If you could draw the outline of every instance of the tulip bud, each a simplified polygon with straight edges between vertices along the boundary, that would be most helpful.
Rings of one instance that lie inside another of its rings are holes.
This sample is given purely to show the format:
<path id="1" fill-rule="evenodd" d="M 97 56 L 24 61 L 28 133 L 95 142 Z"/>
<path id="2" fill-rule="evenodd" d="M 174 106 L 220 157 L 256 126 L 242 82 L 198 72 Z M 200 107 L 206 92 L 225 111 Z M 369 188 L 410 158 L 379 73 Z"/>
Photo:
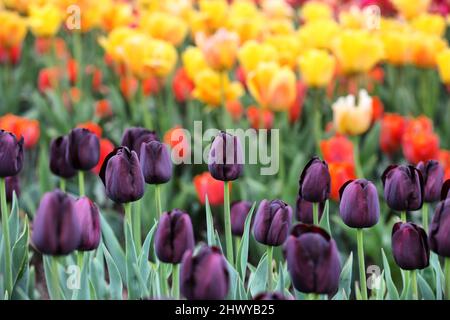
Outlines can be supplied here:
<path id="1" fill-rule="evenodd" d="M 217 135 L 212 143 L 208 161 L 208 170 L 215 179 L 223 181 L 234 181 L 242 175 L 243 167 L 243 158 L 241 145 L 237 136 L 233 136 L 222 131 Z"/>
<path id="2" fill-rule="evenodd" d="M 352 228 L 368 228 L 374 226 L 378 222 L 380 215 L 380 208 L 377 189 L 373 183 L 364 179 L 360 179 L 356 180 L 350 181 L 344 184 L 340 190 L 340 215 L 346 225 Z"/>
<path id="3" fill-rule="evenodd" d="M 230 213 L 231 215 L 231 227 L 233 235 L 238 236 L 242 236 L 244 232 L 245 224 L 246 219 L 248 214 L 252 207 L 252 203 L 248 201 L 237 201 L 232 204 Z"/>
<path id="4" fill-rule="evenodd" d="M 23 147 L 24 141 L 23 136 L 18 142 L 15 135 L 9 132 L 0 129 L 0 177 L 5 178 L 3 177 L 13 176 L 17 175 L 21 170 L 23 165 Z"/>
<path id="5" fill-rule="evenodd" d="M 12 176 L 8 177 L 5 178 L 6 190 L 6 196 L 7 202 L 12 202 L 13 198 L 13 192 L 15 192 L 17 198 L 20 194 L 20 182 L 19 177 L 17 174 L 16 176 Z"/>
<path id="6" fill-rule="evenodd" d="M 382 178 L 384 189 L 384 197 L 389 207 L 394 210 L 401 211 L 414 211 L 420 209 L 423 204 L 423 196 L 424 192 L 422 175 L 419 170 L 412 166 L 404 166 L 390 165 L 385 171 L 382 176 Z"/>
<path id="7" fill-rule="evenodd" d="M 123 133 L 121 145 L 128 147 L 128 149 L 136 152 L 139 158 L 140 157 L 141 145 L 144 143 L 148 143 L 152 141 L 159 141 L 157 134 L 153 131 L 144 128 L 138 127 L 133 127 L 125 130 L 124 135 Z"/>
<path id="8" fill-rule="evenodd" d="M 450 179 L 447 179 L 443 185 L 441 192 L 441 199 L 442 201 L 448 198 L 450 198 Z"/>
<path id="9" fill-rule="evenodd" d="M 394 225 L 392 233 L 392 248 L 394 259 L 399 267 L 405 270 L 425 269 L 429 264 L 430 251 L 428 245 L 428 239 L 425 231 L 416 224 L 408 222 L 399 222 Z"/>
<path id="10" fill-rule="evenodd" d="M 337 290 L 339 286 L 339 279 L 341 268 L 339 253 L 335 242 L 326 231 L 316 226 L 303 224 L 299 223 L 293 228 L 284 246 L 284 254 L 287 261 L 287 265 L 294 287 L 299 291 L 306 293 L 329 294 L 334 294 Z"/>
<path id="11" fill-rule="evenodd" d="M 301 175 L 299 184 L 300 186 L 299 192 L 299 196 L 303 199 L 307 201 L 316 203 L 321 202 L 325 202 L 329 197 L 331 185 L 331 179 L 327 163 L 325 161 L 321 161 L 318 157 L 313 157 L 308 163 L 305 167 Z"/>
<path id="12" fill-rule="evenodd" d="M 450 198 L 446 198 L 448 199 L 441 201 L 437 206 L 429 230 L 429 241 L 431 250 L 441 256 L 450 257 Z"/>
<path id="13" fill-rule="evenodd" d="M 424 183 L 424 201 L 429 203 L 438 201 L 439 200 L 442 187 L 444 179 L 444 169 L 439 162 L 434 160 L 430 160 L 425 163 L 424 162 L 420 162 L 417 167 L 420 171 L 423 177 Z"/>
<path id="14" fill-rule="evenodd" d="M 142 170 L 144 177 L 146 183 L 151 184 L 160 184 L 168 182 L 172 176 L 172 163 L 168 149 L 165 145 L 158 141 L 152 141 L 150 142 L 141 144 L 140 159 L 141 170 Z"/>
<path id="15" fill-rule="evenodd" d="M 84 196 L 75 201 L 74 207 L 75 209 L 75 214 L 78 220 L 81 230 L 81 241 L 77 249 L 81 251 L 88 251 L 95 250 L 99 246 L 101 234 L 100 217 L 99 210 L 95 203 L 90 200 L 89 198 Z"/>
<path id="16" fill-rule="evenodd" d="M 68 138 L 66 157 L 67 161 L 74 169 L 86 171 L 91 169 L 96 166 L 99 160 L 100 154 L 100 145 L 98 137 L 90 131 L 84 128 L 75 128 L 69 133 Z"/>
<path id="17" fill-rule="evenodd" d="M 313 224 L 313 203 L 305 200 L 300 196 L 297 196 L 296 209 L 296 216 L 297 220 L 303 223 L 308 224 Z M 319 222 L 321 218 L 322 217 L 325 205 L 325 202 L 320 202 L 318 207 L 319 211 Z"/>
<path id="18" fill-rule="evenodd" d="M 293 300 L 283 295 L 282 293 L 278 292 L 264 292 L 266 293 L 261 293 L 254 297 L 253 300 Z"/>
<path id="19" fill-rule="evenodd" d="M 292 208 L 281 200 L 271 200 L 273 201 L 263 200 L 260 204 L 257 211 L 254 223 L 254 236 L 257 241 L 268 246 L 279 246 L 283 244 L 287 238 L 292 219 Z"/>
<path id="20" fill-rule="evenodd" d="M 183 257 L 180 270 L 181 280 L 180 286 L 181 292 L 188 300 L 221 300 L 225 298 L 229 289 L 229 273 L 227 267 L 227 262 L 218 248 L 214 247 L 203 246 L 194 257 L 192 250 L 187 251 Z"/>
<path id="21" fill-rule="evenodd" d="M 66 155 L 67 148 L 68 142 L 68 136 L 61 136 L 53 140 L 52 140 L 50 148 L 50 169 L 52 173 L 60 177 L 66 178 L 70 178 L 76 175 L 77 171 L 73 168 L 67 160 Z"/>
<path id="22" fill-rule="evenodd" d="M 126 147 L 120 147 L 113 150 L 105 159 L 102 165 L 99 175 L 106 189 L 107 196 L 114 201 L 120 203 L 126 203 L 135 201 L 143 197 L 145 184 L 143 175 L 140 167 L 139 160 L 135 151 L 131 151 Z"/>
<path id="23" fill-rule="evenodd" d="M 165 263 L 177 264 L 180 263 L 185 252 L 194 249 L 195 243 L 192 224 L 191 220 L 188 214 L 179 209 L 175 209 L 171 211 L 164 213 L 161 217 L 159 221 L 155 236 L 155 251 L 159 260 Z"/>
<path id="24" fill-rule="evenodd" d="M 32 235 L 32 242 L 35 248 L 43 254 L 54 255 L 66 255 L 77 249 L 81 240 L 81 235 L 80 226 L 74 208 L 74 199 L 68 195 L 59 190 L 51 192 L 45 193 L 41 201 L 33 222 Z"/>

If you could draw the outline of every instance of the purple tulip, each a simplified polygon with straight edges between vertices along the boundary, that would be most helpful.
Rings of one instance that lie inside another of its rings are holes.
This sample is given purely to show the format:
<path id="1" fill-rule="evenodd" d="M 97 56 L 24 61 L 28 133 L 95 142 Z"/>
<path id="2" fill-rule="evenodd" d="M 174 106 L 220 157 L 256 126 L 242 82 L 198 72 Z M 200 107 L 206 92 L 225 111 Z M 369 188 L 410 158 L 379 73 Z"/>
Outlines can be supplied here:
<path id="1" fill-rule="evenodd" d="M 264 292 L 266 293 L 261 293 L 254 297 L 253 300 L 292 300 L 292 299 L 285 296 L 281 293 L 279 292 Z"/>
<path id="2" fill-rule="evenodd" d="M 334 294 L 337 290 L 339 286 L 339 279 L 341 268 L 339 253 L 335 242 L 326 231 L 317 226 L 302 224 L 295 225 L 284 246 L 284 253 L 287 261 L 287 265 L 294 287 L 299 291 L 306 293 L 329 294 Z"/>
<path id="3" fill-rule="evenodd" d="M 430 251 L 428 244 L 428 239 L 425 231 L 416 224 L 408 222 L 399 222 L 394 225 L 392 233 L 392 248 L 394 259 L 399 267 L 405 270 L 425 269 L 429 264 Z"/>
<path id="4" fill-rule="evenodd" d="M 296 216 L 297 220 L 303 223 L 309 224 L 313 224 L 313 203 L 305 200 L 300 196 L 297 196 L 296 209 Z M 323 214 L 325 205 L 325 202 L 320 202 L 318 208 L 319 218 L 319 222 Z"/>
<path id="5" fill-rule="evenodd" d="M 242 236 L 244 232 L 246 218 L 250 211 L 252 206 L 252 203 L 248 201 L 237 201 L 232 204 L 230 213 L 231 215 L 231 227 L 233 235 L 238 236 Z"/>
<path id="6" fill-rule="evenodd" d="M 418 210 L 422 207 L 424 198 L 423 178 L 421 172 L 416 168 L 412 166 L 396 165 L 390 165 L 385 171 L 382 176 L 382 178 L 384 189 L 384 196 L 387 203 L 390 208 L 397 211 L 413 211 Z"/>
<path id="7" fill-rule="evenodd" d="M 374 226 L 378 222 L 380 215 L 380 208 L 377 189 L 373 183 L 364 179 L 360 179 L 349 181 L 340 188 L 340 215 L 346 225 L 353 228 L 368 228 Z"/>
<path id="8" fill-rule="evenodd" d="M 43 254 L 54 255 L 66 255 L 77 249 L 81 240 L 81 231 L 74 207 L 74 199 L 68 195 L 59 190 L 46 193 L 41 200 L 40 204 L 35 216 L 32 227 L 32 242 L 35 248 Z"/>
<path id="9" fill-rule="evenodd" d="M 299 187 L 299 196 L 306 201 L 316 203 L 325 202 L 329 197 L 331 185 L 331 179 L 327 163 L 321 160 L 317 157 L 314 157 L 308 162 L 303 171 L 300 178 Z"/>
<path id="10" fill-rule="evenodd" d="M 23 147 L 24 141 L 23 137 L 18 141 L 15 135 L 9 132 L 0 129 L 0 177 L 3 178 L 10 176 L 14 176 L 18 174 L 21 170 L 23 165 L 23 160 L 24 154 Z"/>
<path id="11" fill-rule="evenodd" d="M 424 183 L 424 201 L 428 203 L 439 201 L 441 191 L 444 180 L 444 169 L 439 162 L 434 160 L 430 160 L 425 163 L 424 162 L 420 162 L 417 167 L 421 172 L 423 177 Z"/>
<path id="12" fill-rule="evenodd" d="M 441 192 L 441 199 L 442 201 L 446 199 L 450 198 L 450 179 L 447 179 L 443 185 Z"/>
<path id="13" fill-rule="evenodd" d="M 237 136 L 233 136 L 224 132 L 220 132 L 215 138 L 211 146 L 208 162 L 208 169 L 211 174 L 216 180 L 227 181 L 232 181 L 237 179 L 242 175 L 243 169 L 243 157 L 241 144 Z"/>
<path id="14" fill-rule="evenodd" d="M 50 158 L 50 169 L 52 173 L 60 177 L 65 178 L 70 178 L 76 176 L 77 172 L 71 165 L 67 160 L 66 153 L 67 152 L 68 138 L 67 136 L 61 136 L 51 141 L 50 152 L 49 156 Z"/>
<path id="15" fill-rule="evenodd" d="M 141 145 L 144 143 L 148 143 L 152 141 L 159 141 L 158 137 L 155 131 L 152 131 L 144 128 L 138 127 L 133 127 L 125 130 L 125 131 L 122 137 L 121 145 L 129 148 L 128 149 L 136 152 L 140 159 Z"/>
<path id="16" fill-rule="evenodd" d="M 74 169 L 81 170 L 85 171 L 90 170 L 96 166 L 99 161 L 100 153 L 100 145 L 98 137 L 90 131 L 84 128 L 75 128 L 69 133 L 68 138 L 66 156 L 66 160 Z"/>
<path id="17" fill-rule="evenodd" d="M 159 260 L 166 263 L 176 264 L 180 263 L 185 252 L 189 250 L 193 250 L 195 245 L 192 223 L 189 215 L 181 210 L 175 209 L 165 213 L 161 216 L 155 236 L 155 251 Z"/>
<path id="18" fill-rule="evenodd" d="M 140 163 L 144 178 L 146 183 L 151 184 L 160 184 L 168 182 L 172 176 L 172 163 L 168 149 L 165 145 L 158 141 L 153 141 L 141 144 L 140 159 Z"/>
<path id="19" fill-rule="evenodd" d="M 431 250 L 441 256 L 446 257 L 450 257 L 450 198 L 445 199 L 447 200 L 441 201 L 437 206 L 429 230 L 429 241 Z"/>
<path id="20" fill-rule="evenodd" d="M 20 194 L 20 180 L 18 175 L 15 176 L 5 177 L 6 191 L 6 196 L 7 202 L 12 202 L 13 198 L 13 192 L 15 192 L 17 198 Z"/>
<path id="21" fill-rule="evenodd" d="M 89 198 L 84 196 L 78 199 L 74 204 L 75 212 L 77 218 L 81 229 L 81 241 L 77 249 L 81 251 L 88 251 L 95 250 L 99 246 L 101 235 L 100 215 L 99 210 L 95 203 L 90 200 Z"/>
<path id="22" fill-rule="evenodd" d="M 221 300 L 225 298 L 229 289 L 229 274 L 226 261 L 219 249 L 216 247 L 203 246 L 194 257 L 192 250 L 187 251 L 183 257 L 180 271 L 181 279 L 180 284 L 181 292 L 188 300 Z"/>
<path id="23" fill-rule="evenodd" d="M 139 160 L 135 151 L 131 151 L 126 147 L 119 147 L 112 151 L 105 159 L 103 163 L 99 174 L 102 181 L 105 186 L 107 196 L 114 201 L 120 203 L 126 203 L 138 200 L 144 195 L 144 189 L 145 187 L 144 178 L 140 167 Z"/>
<path id="24" fill-rule="evenodd" d="M 288 235 L 292 219 L 292 208 L 284 202 L 280 200 L 271 200 L 273 201 L 263 200 L 259 206 L 255 217 L 253 230 L 255 239 L 261 243 L 270 246 L 279 246 L 284 243 Z"/>

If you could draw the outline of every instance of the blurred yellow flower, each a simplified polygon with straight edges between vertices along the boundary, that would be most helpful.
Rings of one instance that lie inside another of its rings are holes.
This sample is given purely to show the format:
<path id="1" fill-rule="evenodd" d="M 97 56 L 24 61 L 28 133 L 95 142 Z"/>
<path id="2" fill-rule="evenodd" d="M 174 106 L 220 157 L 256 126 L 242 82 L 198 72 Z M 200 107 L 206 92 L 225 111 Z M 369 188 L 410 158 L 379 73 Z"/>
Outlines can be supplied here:
<path id="1" fill-rule="evenodd" d="M 221 73 L 208 68 L 200 71 L 194 78 L 195 87 L 193 93 L 193 97 L 212 107 L 220 107 L 222 103 L 226 103 L 228 101 L 236 101 L 244 92 L 242 85 L 238 82 L 230 82 L 230 81 L 225 73 Z"/>
<path id="2" fill-rule="evenodd" d="M 284 35 L 280 34 L 278 35 L 273 35 L 266 38 L 265 42 L 270 45 L 274 47 L 278 52 L 278 60 L 281 66 L 288 66 L 291 68 L 295 68 L 300 51 L 301 47 L 297 37 L 293 34 L 288 34 Z"/>
<path id="3" fill-rule="evenodd" d="M 333 13 L 331 8 L 328 4 L 317 1 L 309 1 L 302 7 L 301 12 L 301 16 L 305 22 L 309 22 L 314 21 L 326 19 L 333 19 Z"/>
<path id="4" fill-rule="evenodd" d="M 364 28 L 366 21 L 366 17 L 363 10 L 362 11 L 359 7 L 353 6 L 348 10 L 342 10 L 339 14 L 339 19 L 338 19 L 341 27 L 351 29 L 359 29 Z"/>
<path id="5" fill-rule="evenodd" d="M 429 14 L 425 13 L 418 16 L 411 21 L 411 25 L 417 30 L 428 34 L 435 35 L 441 37 L 445 34 L 446 26 L 446 22 L 444 18 L 440 15 L 436 14 Z"/>
<path id="6" fill-rule="evenodd" d="M 201 50 L 198 47 L 190 46 L 182 53 L 182 62 L 188 76 L 192 81 L 197 74 L 203 70 L 208 68 L 208 65 L 205 59 Z"/>
<path id="7" fill-rule="evenodd" d="M 411 49 L 412 45 L 412 38 L 409 31 L 403 31 L 393 30 L 386 32 L 382 32 L 380 36 L 384 46 L 385 57 L 388 62 L 395 65 L 403 65 L 411 63 L 413 54 Z"/>
<path id="8" fill-rule="evenodd" d="M 285 1 L 273 0 L 263 0 L 261 4 L 261 7 L 263 12 L 268 19 L 268 20 L 273 19 L 277 19 L 292 18 L 294 15 L 294 11 L 290 5 Z"/>
<path id="9" fill-rule="evenodd" d="M 333 45 L 333 51 L 338 61 L 339 67 L 344 73 L 361 73 L 370 71 L 384 56 L 383 42 L 379 38 L 368 32 L 363 30 L 348 30 L 341 33 L 337 38 Z"/>
<path id="10" fill-rule="evenodd" d="M 247 75 L 247 85 L 251 94 L 261 107 L 270 109 L 274 111 L 287 111 L 292 105 L 296 98 L 296 80 L 294 72 L 289 67 L 280 67 L 276 62 L 269 62 L 267 63 L 260 63 L 256 69 Z"/>
<path id="11" fill-rule="evenodd" d="M 1 23 L 0 32 L 0 47 L 7 48 L 11 48 L 21 44 L 26 36 L 27 30 L 27 26 L 25 20 L 18 14 L 16 12 L 0 10 L 0 19 Z"/>
<path id="12" fill-rule="evenodd" d="M 161 12 L 145 12 L 140 19 L 139 25 L 140 29 L 147 33 L 154 38 L 163 40 L 169 42 L 174 45 L 178 45 L 183 42 L 187 32 L 187 24 L 180 18 L 172 14 Z"/>
<path id="13" fill-rule="evenodd" d="M 112 58 L 116 62 L 121 63 L 125 63 L 124 50 L 124 46 L 125 40 L 133 36 L 136 30 L 126 27 L 120 27 L 113 30 L 109 33 L 107 37 L 102 37 L 98 40 L 100 44 L 105 51 L 108 56 Z"/>
<path id="14" fill-rule="evenodd" d="M 231 69 L 235 62 L 239 44 L 239 38 L 236 33 L 227 31 L 228 30 L 222 28 L 209 37 L 203 33 L 198 33 L 196 39 L 196 43 L 203 53 L 206 61 L 211 68 L 221 71 Z"/>
<path id="15" fill-rule="evenodd" d="M 299 57 L 299 66 L 301 75 L 303 80 L 308 86 L 315 87 L 324 87 L 328 85 L 332 79 L 334 74 L 336 65 L 336 61 L 334 57 L 325 50 L 315 49 L 308 50 L 308 51 Z"/>
<path id="16" fill-rule="evenodd" d="M 370 127 L 372 120 L 372 99 L 368 94 L 366 90 L 360 90 L 357 102 L 355 95 L 350 95 L 338 98 L 336 102 L 332 105 L 334 126 L 336 131 L 341 134 L 356 135 L 360 135 L 366 132 Z"/>
<path id="17" fill-rule="evenodd" d="M 306 48 L 331 49 L 333 40 L 337 35 L 340 31 L 339 25 L 333 20 L 321 20 L 319 21 L 315 21 L 309 22 L 300 27 L 298 33 L 301 45 Z"/>
<path id="18" fill-rule="evenodd" d="M 448 85 L 450 85 L 450 49 L 448 49 L 441 51 L 437 56 L 437 63 L 439 72 L 442 82 Z"/>
<path id="19" fill-rule="evenodd" d="M 236 32 L 239 36 L 240 42 L 243 43 L 249 40 L 255 39 L 259 39 L 265 26 L 266 22 L 263 15 L 261 13 L 257 8 L 253 2 L 245 1 L 236 1 L 231 4 L 228 18 L 227 23 L 227 29 Z"/>
<path id="20" fill-rule="evenodd" d="M 150 76 L 165 77 L 169 75 L 173 70 L 177 61 L 177 52 L 174 46 L 168 42 L 161 40 L 155 39 L 151 39 L 148 43 L 148 54 L 143 61 L 144 69 L 146 73 L 148 72 Z"/>
<path id="21" fill-rule="evenodd" d="M 122 2 L 118 2 L 111 0 L 107 0 L 108 4 L 102 5 L 103 9 L 101 15 L 101 27 L 106 31 L 110 31 L 116 28 L 120 27 L 129 26 L 134 20 L 133 14 L 133 10 L 132 6 L 128 3 Z"/>
<path id="22" fill-rule="evenodd" d="M 54 4 L 48 3 L 42 6 L 38 6 L 32 5 L 29 9 L 29 18 L 28 22 L 32 32 L 35 36 L 42 37 L 51 37 L 55 35 L 58 31 L 61 25 L 63 19 L 62 12 Z"/>
<path id="23" fill-rule="evenodd" d="M 431 0 L 413 0 L 415 1 L 407 0 L 392 0 L 392 2 L 396 8 L 401 14 L 401 15 L 407 19 L 410 19 L 424 12 L 426 12 L 430 4 Z"/>
<path id="24" fill-rule="evenodd" d="M 194 35 L 198 32 L 202 31 L 207 34 L 212 34 L 218 29 L 224 26 L 227 20 L 228 10 L 229 9 L 228 4 L 226 0 L 200 0 L 198 3 L 199 11 L 192 11 L 189 19 L 191 29 Z"/>
<path id="25" fill-rule="evenodd" d="M 266 28 L 265 32 L 271 35 L 282 35 L 291 34 L 295 29 L 292 20 L 285 18 L 278 18 L 276 19 L 271 19 L 266 22 Z"/>
<path id="26" fill-rule="evenodd" d="M 416 32 L 411 35 L 411 45 L 412 61 L 416 66 L 424 68 L 434 68 L 436 65 L 436 57 L 438 53 L 447 48 L 447 42 L 443 39 L 437 36 L 432 35 L 421 32 Z"/>
<path id="27" fill-rule="evenodd" d="M 278 53 L 274 46 L 270 45 L 266 43 L 260 43 L 256 41 L 252 40 L 244 43 L 242 47 L 239 49 L 238 56 L 239 62 L 245 71 L 247 73 L 251 71 L 255 70 L 258 65 L 263 62 L 278 62 Z"/>

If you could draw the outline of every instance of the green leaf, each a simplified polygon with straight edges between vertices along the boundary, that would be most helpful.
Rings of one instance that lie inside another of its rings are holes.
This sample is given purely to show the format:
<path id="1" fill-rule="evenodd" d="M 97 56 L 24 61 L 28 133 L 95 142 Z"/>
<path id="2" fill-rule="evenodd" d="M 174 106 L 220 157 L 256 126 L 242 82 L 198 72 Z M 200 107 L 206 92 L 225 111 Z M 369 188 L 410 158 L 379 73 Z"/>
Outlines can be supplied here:
<path id="1" fill-rule="evenodd" d="M 245 278 L 247 268 L 248 258 L 248 254 L 250 235 L 250 230 L 253 213 L 255 208 L 256 202 L 254 202 L 248 214 L 247 215 L 244 226 L 244 231 L 243 236 L 240 242 L 239 249 L 238 247 L 237 261 L 239 261 L 240 271 L 239 269 L 242 279 L 246 279 Z"/>
<path id="2" fill-rule="evenodd" d="M 346 297 L 350 297 L 351 293 L 352 274 L 353 262 L 353 252 L 351 252 L 344 265 L 341 272 L 339 280 L 339 289 L 337 294 L 341 294 L 341 296 L 343 291 L 344 292 Z M 343 300 L 343 296 L 339 297 L 342 298 Z M 336 301 L 337 299 L 338 297 L 336 297 Z"/>
<path id="3" fill-rule="evenodd" d="M 393 300 L 397 300 L 399 299 L 399 295 L 391 276 L 391 273 L 389 264 L 383 249 L 382 250 L 383 264 L 385 280 L 386 280 L 387 293 L 388 293 L 387 299 Z"/>
<path id="4" fill-rule="evenodd" d="M 52 259 L 56 259 L 57 258 L 45 255 L 43 257 L 44 270 L 47 288 L 49 295 L 50 299 L 55 300 L 58 296 L 61 299 L 65 300 L 64 292 L 60 289 L 61 281 L 60 273 L 59 269 L 59 265 L 58 264 L 58 269 L 56 277 L 57 277 L 58 281 L 58 285 L 56 285 L 52 279 L 53 274 L 52 265 Z"/>
<path id="5" fill-rule="evenodd" d="M 143 280 L 146 283 L 149 278 L 151 270 L 148 259 L 150 250 L 151 242 L 152 244 L 153 235 L 156 229 L 157 225 L 157 221 L 154 222 L 153 226 L 147 235 L 138 259 L 138 263 L 140 274 L 140 276 Z"/>
<path id="6" fill-rule="evenodd" d="M 17 239 L 19 236 L 20 221 L 19 216 L 19 212 L 18 201 L 15 192 L 13 194 L 13 199 L 11 209 L 11 213 L 9 217 L 9 224 L 10 238 L 10 242 L 11 244 L 15 243 Z"/>
<path id="7" fill-rule="evenodd" d="M 267 286 L 268 275 L 267 256 L 267 252 L 265 252 L 261 258 L 259 262 L 255 272 L 250 275 L 249 282 L 248 286 L 250 291 L 251 296 L 253 297 L 260 293 L 265 291 Z"/>
<path id="8" fill-rule="evenodd" d="M 29 232 L 28 221 L 29 220 L 25 219 L 23 231 L 22 233 L 14 244 L 12 250 L 12 265 L 13 265 L 12 269 L 13 285 L 18 280 L 22 273 L 28 259 L 28 246 Z"/>
<path id="9" fill-rule="evenodd" d="M 438 300 L 442 300 L 443 293 L 444 275 L 440 265 L 439 258 L 435 253 L 431 253 L 430 259 L 430 263 L 433 269 L 436 285 L 436 299 Z"/>
<path id="10" fill-rule="evenodd" d="M 384 276 L 384 270 L 383 270 L 379 278 L 380 280 L 378 289 L 376 289 L 376 300 L 384 300 L 385 295 L 386 291 L 386 284 Z"/>
<path id="11" fill-rule="evenodd" d="M 329 215 L 329 201 L 326 201 L 323 214 L 320 221 L 319 226 L 327 231 L 332 238 L 331 228 L 330 226 Z"/>
<path id="12" fill-rule="evenodd" d="M 122 298 L 122 293 L 123 289 L 122 280 L 119 270 L 108 250 L 104 244 L 103 247 L 103 251 L 107 265 L 109 277 L 109 290 L 111 299 L 117 300 L 121 300 Z"/>
<path id="13" fill-rule="evenodd" d="M 112 256 L 117 267 L 121 275 L 121 279 L 126 279 L 125 255 L 112 229 L 101 213 L 101 223 L 103 240 L 108 251 Z"/>
<path id="14" fill-rule="evenodd" d="M 207 194 L 206 196 L 205 203 L 206 213 L 207 233 L 207 242 L 209 246 L 213 246 L 217 245 L 215 241 L 214 230 L 213 220 L 210 206 Z"/>
<path id="15" fill-rule="evenodd" d="M 421 295 L 421 297 L 425 300 L 435 300 L 435 296 L 432 290 L 428 284 L 422 276 L 418 272 L 417 277 L 418 285 Z"/>
<path id="16" fill-rule="evenodd" d="M 80 279 L 79 281 L 80 287 L 78 290 L 74 290 L 73 295 L 73 299 L 76 300 L 89 300 L 90 298 L 89 291 L 90 293 L 89 286 L 89 278 L 88 267 L 90 258 L 88 254 L 84 253 L 82 253 L 84 257 L 83 259 L 83 263 L 81 269 Z"/>
<path id="17" fill-rule="evenodd" d="M 139 278 L 134 265 L 137 265 L 137 256 L 130 225 L 126 220 L 124 223 L 126 243 L 126 279 L 128 294 L 128 299 L 136 299 L 140 298 L 141 294 L 139 283 Z"/>

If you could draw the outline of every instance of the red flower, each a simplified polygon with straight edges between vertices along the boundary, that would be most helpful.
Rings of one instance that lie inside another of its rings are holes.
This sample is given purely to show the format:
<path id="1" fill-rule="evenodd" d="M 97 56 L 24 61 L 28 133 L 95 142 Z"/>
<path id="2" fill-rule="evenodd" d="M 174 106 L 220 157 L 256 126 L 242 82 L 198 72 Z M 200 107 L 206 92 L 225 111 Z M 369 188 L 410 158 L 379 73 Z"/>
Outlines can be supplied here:
<path id="1" fill-rule="evenodd" d="M 95 105 L 95 115 L 100 118 L 104 118 L 111 117 L 113 114 L 112 108 L 110 103 L 109 100 L 105 99 L 104 99 L 97 101 Z"/>
<path id="2" fill-rule="evenodd" d="M 353 163 L 354 161 L 353 145 L 351 141 L 346 137 L 342 135 L 337 135 L 327 140 L 322 140 L 320 144 L 320 148 L 323 155 L 324 160 L 329 163 Z"/>
<path id="3" fill-rule="evenodd" d="M 99 161 L 95 167 L 91 170 L 98 175 L 100 171 L 103 163 L 107 155 L 113 151 L 115 147 L 113 143 L 107 139 L 103 138 L 101 139 L 100 140 L 100 154 Z"/>
<path id="4" fill-rule="evenodd" d="M 75 85 L 77 80 L 78 74 L 78 64 L 76 60 L 74 59 L 69 59 L 67 63 L 67 72 L 69 81 L 71 85 Z"/>
<path id="5" fill-rule="evenodd" d="M 10 48 L 4 48 L 0 43 L 0 63 L 5 64 L 7 64 L 16 65 L 19 61 L 21 57 L 21 50 L 22 48 L 20 44 L 12 47 Z"/>
<path id="6" fill-rule="evenodd" d="M 187 100 L 191 98 L 191 93 L 195 86 L 194 82 L 189 78 L 184 68 L 179 68 L 176 72 L 173 79 L 172 85 L 172 89 L 175 96 L 176 101 L 180 103 L 186 102 Z"/>
<path id="7" fill-rule="evenodd" d="M 193 182 L 197 192 L 197 195 L 201 204 L 204 205 L 206 201 L 206 196 L 208 196 L 208 200 L 211 205 L 219 205 L 223 204 L 224 198 L 224 182 L 214 179 L 208 171 L 203 173 L 195 176 Z"/>
<path id="8" fill-rule="evenodd" d="M 40 135 L 40 126 L 38 121 L 33 119 L 29 119 L 21 117 L 11 114 L 6 114 L 0 118 L 0 129 L 8 131 L 12 133 L 19 139 L 22 137 L 24 138 L 24 144 L 26 148 L 31 148 L 36 145 L 39 139 Z"/>
<path id="9" fill-rule="evenodd" d="M 120 80 L 120 89 L 122 94 L 124 98 L 128 100 L 129 99 L 135 95 L 138 88 L 138 81 L 133 77 L 122 77 Z"/>
<path id="10" fill-rule="evenodd" d="M 177 156 L 177 160 L 181 162 L 186 157 L 190 157 L 190 142 L 186 136 L 182 127 L 180 126 L 176 126 L 168 131 L 164 136 L 163 140 L 166 144 L 170 145 L 172 149 L 176 149 L 177 153 L 172 155 Z"/>
<path id="11" fill-rule="evenodd" d="M 401 144 L 406 124 L 406 119 L 400 115 L 391 113 L 386 113 L 382 118 L 381 122 L 380 145 L 382 151 L 386 154 L 391 155 L 400 149 Z"/>
<path id="12" fill-rule="evenodd" d="M 244 111 L 244 109 L 240 101 L 239 100 L 236 100 L 232 101 L 227 101 L 226 104 L 226 109 L 229 113 L 234 121 L 236 121 L 240 120 Z"/>
<path id="13" fill-rule="evenodd" d="M 39 71 L 38 80 L 38 88 L 41 93 L 45 93 L 48 90 L 56 88 L 58 84 L 60 76 L 60 74 L 59 70 L 55 67 L 49 67 L 51 68 L 46 68 L 42 69 Z"/>
<path id="14" fill-rule="evenodd" d="M 374 123 L 379 120 L 382 119 L 384 112 L 384 107 L 382 102 L 380 98 L 376 96 L 373 96 L 372 99 L 372 123 Z"/>
<path id="15" fill-rule="evenodd" d="M 330 196 L 332 200 L 339 201 L 339 191 L 343 184 L 350 180 L 356 179 L 355 167 L 354 167 L 353 163 L 347 163 L 328 163 L 331 179 L 331 191 Z"/>
<path id="16" fill-rule="evenodd" d="M 439 154 L 439 145 L 440 143 L 439 138 L 433 131 L 433 126 L 431 120 L 423 115 L 417 118 L 408 121 L 402 141 L 404 157 L 412 164 L 417 164 L 421 161 L 426 161 L 438 158 Z"/>
<path id="17" fill-rule="evenodd" d="M 243 88 L 247 88 L 246 83 L 246 74 L 244 70 L 241 66 L 240 66 L 236 68 L 235 75 L 236 79 L 245 87 Z"/>
<path id="18" fill-rule="evenodd" d="M 266 129 L 271 129 L 273 125 L 274 117 L 273 113 L 269 110 L 253 106 L 250 106 L 247 110 L 247 118 L 252 128 L 257 129 L 263 128 Z"/>
<path id="19" fill-rule="evenodd" d="M 77 127 L 80 128 L 84 128 L 92 132 L 93 133 L 100 139 L 102 135 L 102 128 L 97 124 L 93 122 L 89 121 L 87 122 L 78 124 Z"/>
<path id="20" fill-rule="evenodd" d="M 143 93 L 145 96 L 149 96 L 158 93 L 160 89 L 160 85 L 157 79 L 158 78 L 152 77 L 141 81 L 143 82 L 141 83 L 142 87 Z"/>
<path id="21" fill-rule="evenodd" d="M 306 84 L 301 81 L 297 81 L 296 87 L 297 93 L 296 98 L 292 106 L 290 107 L 289 112 L 289 121 L 290 123 L 294 123 L 300 119 L 302 113 L 304 101 L 306 96 L 307 91 L 307 87 Z"/>

